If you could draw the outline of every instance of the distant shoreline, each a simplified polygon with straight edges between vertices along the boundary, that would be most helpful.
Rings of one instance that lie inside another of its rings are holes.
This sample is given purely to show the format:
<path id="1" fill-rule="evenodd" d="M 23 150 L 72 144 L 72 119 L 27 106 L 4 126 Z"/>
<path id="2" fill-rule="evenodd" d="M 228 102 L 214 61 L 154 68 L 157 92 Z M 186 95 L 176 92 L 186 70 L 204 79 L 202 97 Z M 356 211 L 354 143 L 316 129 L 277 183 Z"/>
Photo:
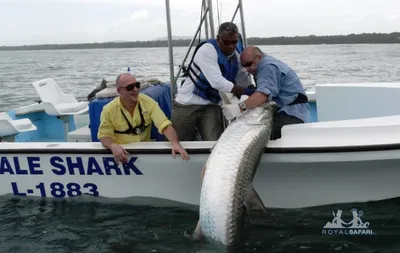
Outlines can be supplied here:
<path id="1" fill-rule="evenodd" d="M 249 45 L 309 45 L 332 44 L 389 44 L 400 43 L 400 32 L 394 32 L 392 33 L 367 33 L 343 35 L 319 36 L 312 35 L 306 36 L 284 37 L 271 37 L 267 38 L 251 37 L 247 39 Z M 162 47 L 168 47 L 168 41 L 164 40 L 156 40 L 152 41 L 117 42 L 90 43 L 70 44 L 51 44 L 35 45 L 13 46 L 0 46 L 0 51 L 43 50 L 75 49 L 91 49 L 124 48 L 139 48 Z M 177 40 L 173 40 L 173 47 L 188 47 L 190 43 L 191 39 L 181 39 Z M 199 40 L 197 38 L 195 44 L 195 46 Z"/>

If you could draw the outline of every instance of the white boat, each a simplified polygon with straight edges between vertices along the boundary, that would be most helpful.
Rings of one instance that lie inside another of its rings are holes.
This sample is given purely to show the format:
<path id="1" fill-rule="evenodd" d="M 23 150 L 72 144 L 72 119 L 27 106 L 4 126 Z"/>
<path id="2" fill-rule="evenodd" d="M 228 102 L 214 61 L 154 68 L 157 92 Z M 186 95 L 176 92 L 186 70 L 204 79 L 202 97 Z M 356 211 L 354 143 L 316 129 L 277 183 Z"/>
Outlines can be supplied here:
<path id="1" fill-rule="evenodd" d="M 0 145 L 0 195 L 8 194 L 13 197 L 35 196 L 39 197 L 62 198 L 90 195 L 96 200 L 100 196 L 117 201 L 132 198 L 151 204 L 173 205 L 184 204 L 198 205 L 201 186 L 200 172 L 215 142 L 181 142 L 191 156 L 190 162 L 172 158 L 168 141 L 159 141 L 129 144 L 124 146 L 130 154 L 128 163 L 117 166 L 110 151 L 103 148 L 95 137 L 101 109 L 111 98 L 97 98 L 89 103 L 77 101 L 73 96 L 63 93 L 51 78 L 32 83 L 42 101 L 0 114 L 0 135 L 4 138 Z M 268 143 L 253 184 L 268 208 L 297 208 L 348 202 L 362 202 L 400 197 L 400 108 L 389 101 L 396 101 L 400 94 L 400 83 L 345 83 L 341 84 L 317 84 L 313 90 L 306 90 L 312 110 L 312 123 L 286 126 L 282 128 L 282 138 Z M 166 83 L 142 89 L 156 99 L 167 100 L 161 106 L 168 116 L 172 102 L 167 99 L 172 85 Z M 90 125 L 75 130 L 74 116 L 85 113 L 90 117 Z"/>

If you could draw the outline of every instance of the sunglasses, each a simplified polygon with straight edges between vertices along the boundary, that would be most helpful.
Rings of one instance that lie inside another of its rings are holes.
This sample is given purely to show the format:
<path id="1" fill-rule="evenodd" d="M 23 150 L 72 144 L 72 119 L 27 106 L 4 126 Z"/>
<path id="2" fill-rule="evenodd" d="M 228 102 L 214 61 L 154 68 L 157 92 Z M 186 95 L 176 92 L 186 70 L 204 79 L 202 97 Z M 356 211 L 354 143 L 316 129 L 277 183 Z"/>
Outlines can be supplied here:
<path id="1" fill-rule="evenodd" d="M 221 38 L 221 42 L 222 41 L 224 45 L 229 46 L 231 45 L 236 46 L 236 45 L 238 42 L 238 40 L 222 40 Z"/>
<path id="2" fill-rule="evenodd" d="M 135 82 L 133 83 L 132 83 L 124 87 L 120 87 L 123 88 L 124 88 L 128 91 L 130 91 L 134 90 L 135 86 L 137 89 L 140 89 L 141 85 L 140 86 L 140 82 Z"/>
<path id="3" fill-rule="evenodd" d="M 255 56 L 252 60 L 246 63 L 242 64 L 242 66 L 246 68 L 251 66 L 252 65 L 254 60 L 257 56 Z"/>

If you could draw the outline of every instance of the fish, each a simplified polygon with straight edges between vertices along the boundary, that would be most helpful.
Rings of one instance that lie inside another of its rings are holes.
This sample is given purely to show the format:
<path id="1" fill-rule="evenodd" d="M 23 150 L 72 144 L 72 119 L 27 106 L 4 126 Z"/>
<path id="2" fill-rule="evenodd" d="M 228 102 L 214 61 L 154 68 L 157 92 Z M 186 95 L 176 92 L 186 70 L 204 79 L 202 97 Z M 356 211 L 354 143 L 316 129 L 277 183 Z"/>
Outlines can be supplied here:
<path id="1" fill-rule="evenodd" d="M 242 238 L 245 219 L 249 220 L 250 211 L 252 208 L 256 209 L 260 209 L 267 214 L 267 209 L 258 194 L 253 187 L 252 183 L 264 151 L 270 139 L 273 125 L 273 118 L 276 108 L 276 104 L 271 101 L 264 104 L 256 108 L 244 111 L 240 116 L 231 121 L 214 146 L 206 163 L 206 169 L 203 180 L 200 196 L 199 219 L 198 225 L 193 233 L 193 238 L 205 237 L 209 241 L 217 245 L 222 246 L 227 249 L 234 249 L 240 245 Z"/>

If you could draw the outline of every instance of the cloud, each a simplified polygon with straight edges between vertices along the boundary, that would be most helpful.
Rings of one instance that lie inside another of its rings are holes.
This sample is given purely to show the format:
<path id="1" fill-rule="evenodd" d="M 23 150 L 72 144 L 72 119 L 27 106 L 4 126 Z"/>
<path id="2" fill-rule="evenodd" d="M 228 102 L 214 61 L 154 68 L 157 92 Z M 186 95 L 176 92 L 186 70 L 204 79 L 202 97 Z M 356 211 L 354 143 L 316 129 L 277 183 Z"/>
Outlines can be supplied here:
<path id="1" fill-rule="evenodd" d="M 166 27 L 167 27 L 167 24 L 166 19 L 157 19 L 153 21 L 154 24 L 159 25 Z"/>
<path id="2" fill-rule="evenodd" d="M 40 1 L 43 2 L 50 2 L 54 3 L 61 2 L 66 2 L 76 4 L 74 3 L 79 3 L 86 4 L 84 3 L 96 4 L 100 4 L 125 3 L 131 4 L 138 1 L 134 0 L 33 0 L 36 2 Z M 1 1 L 3 0 L 0 0 Z"/>
<path id="3" fill-rule="evenodd" d="M 162 37 L 167 35 L 166 25 L 165 0 L 0 0 L 0 31 L 4 31 L 0 37 L 0 45 L 6 44 L 61 43 L 93 41 L 126 40 L 147 40 Z M 333 0 L 329 1 L 315 0 L 287 0 L 273 1 L 243 0 L 245 23 L 248 37 L 294 36 L 311 34 L 322 35 L 373 32 L 387 32 L 398 31 L 400 26 L 400 8 L 397 8 L 399 0 Z M 173 36 L 193 36 L 199 24 L 202 0 L 170 0 L 171 19 Z M 220 22 L 230 21 L 238 3 L 238 0 L 218 0 L 221 14 Z M 218 28 L 217 2 L 213 0 L 213 5 L 215 29 Z M 239 12 L 234 22 L 241 23 Z"/>
<path id="4" fill-rule="evenodd" d="M 147 10 L 143 9 L 142 10 L 136 11 L 131 15 L 129 16 L 128 21 L 132 21 L 140 19 L 147 18 L 149 14 Z"/>
<path id="5" fill-rule="evenodd" d="M 124 17 L 114 22 L 110 23 L 109 28 L 114 29 L 114 28 L 123 27 L 127 27 L 133 25 L 139 21 L 137 20 L 145 19 L 149 16 L 148 11 L 144 9 L 141 10 L 133 12 L 130 16 Z"/>

